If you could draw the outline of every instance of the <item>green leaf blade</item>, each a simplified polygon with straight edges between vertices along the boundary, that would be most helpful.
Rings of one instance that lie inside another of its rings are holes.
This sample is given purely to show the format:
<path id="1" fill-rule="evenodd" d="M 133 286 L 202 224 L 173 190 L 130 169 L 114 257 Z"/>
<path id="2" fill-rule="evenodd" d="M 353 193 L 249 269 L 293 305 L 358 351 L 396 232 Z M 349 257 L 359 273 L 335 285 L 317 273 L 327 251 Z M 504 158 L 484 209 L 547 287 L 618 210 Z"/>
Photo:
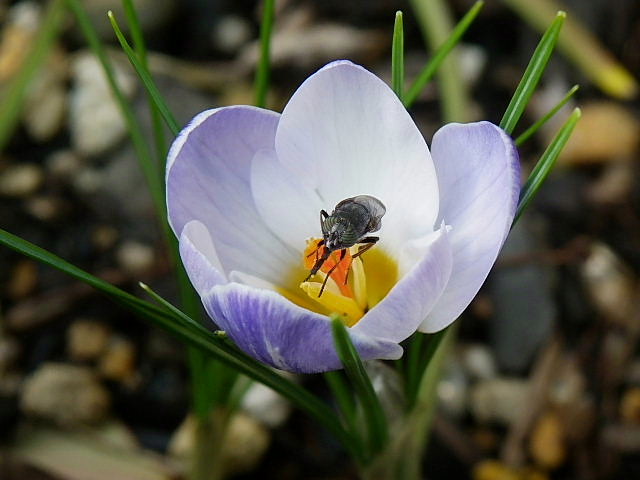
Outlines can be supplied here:
<path id="1" fill-rule="evenodd" d="M 555 164 L 562 150 L 568 141 L 572 132 L 581 116 L 580 108 L 576 108 L 554 138 L 542 155 L 521 191 L 520 199 L 514 220 L 514 224 L 520 217 L 529 204 L 535 196 Z"/>
<path id="2" fill-rule="evenodd" d="M 275 0 L 265 0 L 263 7 L 263 14 L 260 31 L 260 57 L 256 73 L 255 82 L 255 104 L 257 107 L 266 108 L 267 95 L 269 87 L 270 77 L 270 61 L 271 37 L 275 13 Z"/>
<path id="3" fill-rule="evenodd" d="M 579 89 L 579 85 L 574 85 L 567 93 L 560 102 L 556 105 L 540 119 L 531 126 L 524 132 L 516 138 L 515 143 L 518 147 L 524 143 L 540 129 L 545 124 L 563 108 L 575 94 Z"/>
<path id="4" fill-rule="evenodd" d="M 397 11 L 395 18 L 392 45 L 392 88 L 400 100 L 403 101 L 404 91 L 404 40 L 403 19 L 403 15 L 402 11 Z"/>
<path id="5" fill-rule="evenodd" d="M 113 13 L 110 10 L 107 15 L 118 40 L 121 46 L 144 85 L 148 93 L 151 97 L 162 116 L 165 122 L 173 134 L 176 135 L 180 132 L 180 128 L 175 118 L 163 98 L 151 76 L 124 36 Z"/>
<path id="6" fill-rule="evenodd" d="M 540 41 L 506 110 L 500 123 L 500 127 L 504 129 L 507 133 L 511 134 L 515 128 L 531 98 L 544 72 L 557 43 L 562 27 L 566 18 L 566 13 L 560 10 L 557 14 L 555 19 L 545 33 Z"/>
<path id="7" fill-rule="evenodd" d="M 333 315 L 332 320 L 332 328 L 335 346 L 346 372 L 354 387 L 357 396 L 361 404 L 368 433 L 367 437 L 369 450 L 368 455 L 374 455 L 382 450 L 388 442 L 388 427 L 385 414 L 358 353 L 350 339 L 346 327 L 339 316 Z"/>

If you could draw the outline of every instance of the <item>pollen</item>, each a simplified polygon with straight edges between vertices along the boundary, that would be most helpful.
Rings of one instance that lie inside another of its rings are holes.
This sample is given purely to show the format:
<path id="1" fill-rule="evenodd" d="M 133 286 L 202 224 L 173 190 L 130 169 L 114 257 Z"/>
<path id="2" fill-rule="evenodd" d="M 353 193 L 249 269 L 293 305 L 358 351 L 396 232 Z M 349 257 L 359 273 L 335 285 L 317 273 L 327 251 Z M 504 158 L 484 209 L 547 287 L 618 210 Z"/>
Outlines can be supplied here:
<path id="1" fill-rule="evenodd" d="M 363 255 L 354 257 L 361 247 L 356 245 L 348 249 L 332 252 L 314 277 L 302 283 L 300 287 L 317 306 L 317 311 L 335 313 L 342 316 L 346 325 L 350 327 L 354 325 L 363 317 L 365 313 L 383 298 L 397 281 L 397 268 L 395 262 L 388 257 L 381 249 L 374 248 Z M 320 257 L 327 253 L 321 239 L 313 238 L 308 240 L 303 256 L 303 263 L 305 270 L 310 271 Z M 372 284 L 367 288 L 367 276 Z M 326 279 L 325 289 L 320 293 Z"/>

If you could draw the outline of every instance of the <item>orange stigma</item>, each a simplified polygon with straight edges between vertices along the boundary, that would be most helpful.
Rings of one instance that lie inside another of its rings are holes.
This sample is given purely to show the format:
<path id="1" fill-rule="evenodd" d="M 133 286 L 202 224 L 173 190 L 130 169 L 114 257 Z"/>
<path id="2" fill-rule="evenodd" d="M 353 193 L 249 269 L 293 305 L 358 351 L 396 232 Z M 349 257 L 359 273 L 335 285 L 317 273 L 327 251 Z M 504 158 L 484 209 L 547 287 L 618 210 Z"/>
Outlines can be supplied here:
<path id="1" fill-rule="evenodd" d="M 345 249 L 343 258 L 340 261 L 341 251 L 333 251 L 321 267 L 320 271 L 327 274 L 332 270 L 330 277 L 335 283 L 339 289 L 342 295 L 353 298 L 354 294 L 348 283 L 349 275 L 353 261 L 349 249 Z M 326 251 L 326 247 L 318 244 L 323 240 L 319 239 L 309 239 L 304 252 L 304 261 L 305 269 L 311 270 L 318 259 L 324 255 Z"/>

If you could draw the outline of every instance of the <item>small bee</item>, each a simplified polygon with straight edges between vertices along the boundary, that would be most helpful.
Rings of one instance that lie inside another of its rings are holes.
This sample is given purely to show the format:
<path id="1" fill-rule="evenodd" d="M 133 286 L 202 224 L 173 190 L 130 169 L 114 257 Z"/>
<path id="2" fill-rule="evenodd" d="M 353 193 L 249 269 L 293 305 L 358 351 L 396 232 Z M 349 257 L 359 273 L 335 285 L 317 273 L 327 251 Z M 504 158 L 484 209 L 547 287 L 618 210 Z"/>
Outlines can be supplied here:
<path id="1" fill-rule="evenodd" d="M 347 249 L 357 244 L 363 245 L 351 258 L 356 258 L 372 247 L 380 238 L 376 236 L 368 236 L 369 233 L 378 231 L 381 227 L 381 220 L 386 211 L 384 204 L 376 198 L 368 195 L 361 195 L 349 198 L 338 203 L 330 215 L 324 210 L 320 210 L 320 221 L 323 239 L 318 243 L 318 247 L 325 246 L 324 253 L 316 261 L 308 276 L 304 281 L 308 281 L 311 277 L 317 273 L 324 263 L 334 251 L 340 251 L 339 259 L 327 274 L 320 290 L 318 297 L 322 295 L 328 279 L 340 262 L 344 259 Z"/>

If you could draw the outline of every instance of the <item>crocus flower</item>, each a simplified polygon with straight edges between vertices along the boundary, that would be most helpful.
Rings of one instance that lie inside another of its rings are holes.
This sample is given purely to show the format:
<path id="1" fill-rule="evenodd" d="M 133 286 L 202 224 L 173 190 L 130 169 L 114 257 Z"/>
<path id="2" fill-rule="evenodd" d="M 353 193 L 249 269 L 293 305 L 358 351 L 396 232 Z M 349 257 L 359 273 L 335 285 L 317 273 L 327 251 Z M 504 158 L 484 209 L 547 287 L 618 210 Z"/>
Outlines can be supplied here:
<path id="1" fill-rule="evenodd" d="M 399 343 L 417 331 L 438 332 L 456 319 L 471 301 L 488 275 L 512 223 L 519 193 L 519 162 L 513 142 L 503 130 L 488 122 L 446 125 L 434 135 L 430 152 L 414 121 L 389 87 L 372 73 L 348 61 L 337 61 L 325 66 L 302 83 L 281 114 L 249 106 L 233 106 L 200 112 L 178 136 L 169 153 L 166 178 L 169 221 L 179 240 L 181 257 L 190 278 L 211 318 L 249 355 L 280 369 L 298 372 L 318 372 L 341 368 L 331 333 L 330 314 L 340 314 L 362 359 L 398 359 L 403 352 Z M 319 288 L 332 265 L 340 260 L 335 252 L 316 276 L 305 282 L 321 235 L 320 210 L 331 211 L 341 200 L 365 194 L 380 200 L 386 208 L 377 244 L 356 260 L 354 246 L 333 273 L 322 296 L 318 297 Z"/>

